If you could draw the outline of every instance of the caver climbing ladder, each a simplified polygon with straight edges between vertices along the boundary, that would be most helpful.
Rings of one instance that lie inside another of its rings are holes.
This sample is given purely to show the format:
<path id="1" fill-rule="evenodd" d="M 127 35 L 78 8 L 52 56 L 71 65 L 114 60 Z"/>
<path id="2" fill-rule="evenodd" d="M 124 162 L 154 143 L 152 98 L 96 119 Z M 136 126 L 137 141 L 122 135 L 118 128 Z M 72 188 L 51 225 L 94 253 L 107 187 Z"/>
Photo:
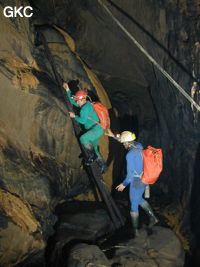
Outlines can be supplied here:
<path id="1" fill-rule="evenodd" d="M 89 166 L 85 166 L 87 173 L 89 177 L 93 182 L 96 186 L 102 199 L 106 205 L 108 213 L 114 225 L 114 228 L 117 229 L 123 226 L 124 224 L 124 218 L 123 218 L 110 193 L 103 180 L 102 176 L 100 172 L 100 168 L 95 161 Z M 68 98 L 64 93 L 63 85 L 63 81 L 56 69 L 53 57 L 52 58 L 51 52 L 48 46 L 48 43 L 45 37 L 45 35 L 42 31 L 42 28 L 37 27 L 37 36 L 44 47 L 44 49 L 46 56 L 50 63 L 53 72 L 57 83 L 59 88 L 62 92 L 67 105 L 66 104 L 68 111 L 73 111 L 73 106 L 70 102 Z M 74 130 L 75 136 L 76 136 L 83 155 L 85 157 L 87 157 L 87 153 L 83 146 L 81 144 L 79 140 L 79 138 L 81 130 L 79 123 L 72 119 L 72 122 Z"/>

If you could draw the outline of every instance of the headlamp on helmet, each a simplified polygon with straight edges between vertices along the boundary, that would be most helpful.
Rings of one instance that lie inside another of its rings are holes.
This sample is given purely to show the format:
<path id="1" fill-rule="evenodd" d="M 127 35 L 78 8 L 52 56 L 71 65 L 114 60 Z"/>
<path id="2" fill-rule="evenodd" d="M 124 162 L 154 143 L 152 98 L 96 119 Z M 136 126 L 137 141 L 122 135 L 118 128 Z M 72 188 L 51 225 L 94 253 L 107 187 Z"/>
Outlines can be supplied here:
<path id="1" fill-rule="evenodd" d="M 119 138 L 118 139 L 121 143 L 130 142 L 135 140 L 136 139 L 136 135 L 133 133 L 129 131 L 125 131 L 121 133 Z"/>
<path id="2" fill-rule="evenodd" d="M 87 97 L 88 95 L 88 93 L 86 91 L 80 90 L 76 92 L 75 96 L 73 96 L 73 98 L 75 101 L 82 100 L 82 99 Z"/>

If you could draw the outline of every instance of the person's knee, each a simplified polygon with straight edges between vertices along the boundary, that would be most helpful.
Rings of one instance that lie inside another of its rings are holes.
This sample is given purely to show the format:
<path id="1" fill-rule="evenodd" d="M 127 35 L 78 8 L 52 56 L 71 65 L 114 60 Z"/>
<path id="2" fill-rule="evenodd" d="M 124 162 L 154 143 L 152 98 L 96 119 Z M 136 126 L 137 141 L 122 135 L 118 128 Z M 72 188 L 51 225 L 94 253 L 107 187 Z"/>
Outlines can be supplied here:
<path id="1" fill-rule="evenodd" d="M 146 200 L 143 198 L 142 197 L 139 203 L 139 205 L 142 205 Z"/>
<path id="2" fill-rule="evenodd" d="M 83 135 L 80 137 L 80 140 L 81 144 L 85 145 L 91 142 L 89 140 L 87 137 L 88 136 Z"/>
<path id="3" fill-rule="evenodd" d="M 139 207 L 138 203 L 133 203 L 135 202 L 131 203 L 131 212 L 138 212 L 139 211 Z"/>

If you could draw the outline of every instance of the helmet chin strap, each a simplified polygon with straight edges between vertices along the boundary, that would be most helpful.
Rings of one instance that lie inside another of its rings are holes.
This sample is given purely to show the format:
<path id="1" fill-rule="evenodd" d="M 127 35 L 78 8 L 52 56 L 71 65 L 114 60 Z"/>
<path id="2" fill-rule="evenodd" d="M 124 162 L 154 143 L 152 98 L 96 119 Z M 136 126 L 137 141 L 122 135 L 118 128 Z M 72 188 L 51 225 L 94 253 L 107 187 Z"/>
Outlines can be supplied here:
<path id="1" fill-rule="evenodd" d="M 129 149 L 133 147 L 133 144 L 130 144 L 129 142 L 128 147 Z"/>
<path id="2" fill-rule="evenodd" d="M 134 143 L 129 143 L 128 141 L 128 149 L 133 148 L 131 147 L 135 147 Z"/>
<path id="3" fill-rule="evenodd" d="M 130 149 L 133 145 L 131 143 L 127 142 L 125 142 L 126 144 L 126 149 Z M 125 145 L 125 144 L 124 143 L 124 145 Z"/>

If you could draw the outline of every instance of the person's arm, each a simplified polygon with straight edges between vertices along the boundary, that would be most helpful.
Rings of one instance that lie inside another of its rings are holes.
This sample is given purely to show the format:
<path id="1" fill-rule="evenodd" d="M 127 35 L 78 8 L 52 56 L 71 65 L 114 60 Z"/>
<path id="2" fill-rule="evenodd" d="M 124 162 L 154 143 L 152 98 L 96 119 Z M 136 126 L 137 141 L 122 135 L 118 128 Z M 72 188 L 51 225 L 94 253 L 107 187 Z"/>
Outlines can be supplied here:
<path id="1" fill-rule="evenodd" d="M 117 135 L 115 136 L 111 130 L 112 129 L 107 129 L 105 133 L 105 135 L 106 135 L 113 138 L 118 141 L 119 141 Z"/>
<path id="2" fill-rule="evenodd" d="M 66 93 L 67 96 L 71 104 L 72 104 L 77 107 L 79 107 L 79 106 L 76 102 L 76 101 L 72 99 L 71 94 L 71 92 L 67 83 L 63 83 L 63 88 L 65 89 Z"/>
<path id="3" fill-rule="evenodd" d="M 80 112 L 80 116 L 75 116 L 74 119 L 81 124 L 83 124 L 83 125 L 87 122 L 88 116 L 88 112 L 86 107 L 84 107 L 86 106 L 82 107 Z"/>
<path id="4" fill-rule="evenodd" d="M 133 165 L 133 159 L 131 153 L 128 153 L 126 157 L 127 165 L 127 173 L 126 177 L 123 182 L 116 187 L 117 190 L 119 191 L 123 191 L 128 184 L 130 184 L 130 183 L 133 178 L 133 170 L 134 172 Z"/>
<path id="5" fill-rule="evenodd" d="M 129 152 L 126 157 L 127 167 L 127 173 L 125 178 L 123 182 L 122 183 L 125 187 L 132 181 L 134 173 L 134 162 L 133 157 L 131 152 Z"/>

